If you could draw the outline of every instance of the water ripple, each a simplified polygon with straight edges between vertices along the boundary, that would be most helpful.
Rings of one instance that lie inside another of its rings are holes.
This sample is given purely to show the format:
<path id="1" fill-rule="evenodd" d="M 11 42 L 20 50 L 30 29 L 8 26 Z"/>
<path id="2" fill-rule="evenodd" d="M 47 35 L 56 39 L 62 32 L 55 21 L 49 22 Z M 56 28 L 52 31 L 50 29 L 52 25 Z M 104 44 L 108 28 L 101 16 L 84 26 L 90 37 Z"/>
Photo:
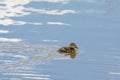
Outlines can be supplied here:
<path id="1" fill-rule="evenodd" d="M 0 55 L 1 59 L 0 60 L 0 75 L 4 76 L 1 78 L 0 79 L 11 80 L 9 79 L 18 80 L 23 80 L 25 79 L 30 80 L 28 79 L 33 80 L 48 80 L 52 79 L 50 77 L 52 76 L 40 73 L 39 74 L 35 67 L 36 65 L 40 65 L 44 63 L 47 63 L 45 62 L 53 59 L 66 59 L 64 58 L 65 56 L 58 53 L 57 51 L 59 47 L 59 46 L 42 45 L 36 45 L 21 43 L 23 44 L 15 43 L 17 44 L 11 43 L 13 44 L 7 43 L 1 43 L 0 48 Z M 6 78 L 4 77 L 7 76 Z"/>

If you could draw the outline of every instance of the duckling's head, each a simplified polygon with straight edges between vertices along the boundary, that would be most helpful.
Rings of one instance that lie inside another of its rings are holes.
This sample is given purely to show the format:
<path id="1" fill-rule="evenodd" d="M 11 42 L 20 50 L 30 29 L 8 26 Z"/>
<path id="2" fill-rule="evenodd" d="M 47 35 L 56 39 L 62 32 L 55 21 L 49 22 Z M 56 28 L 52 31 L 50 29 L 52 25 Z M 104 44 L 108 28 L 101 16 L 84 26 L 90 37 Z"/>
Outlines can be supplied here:
<path id="1" fill-rule="evenodd" d="M 70 48 L 74 48 L 78 49 L 77 45 L 74 43 L 70 43 Z"/>

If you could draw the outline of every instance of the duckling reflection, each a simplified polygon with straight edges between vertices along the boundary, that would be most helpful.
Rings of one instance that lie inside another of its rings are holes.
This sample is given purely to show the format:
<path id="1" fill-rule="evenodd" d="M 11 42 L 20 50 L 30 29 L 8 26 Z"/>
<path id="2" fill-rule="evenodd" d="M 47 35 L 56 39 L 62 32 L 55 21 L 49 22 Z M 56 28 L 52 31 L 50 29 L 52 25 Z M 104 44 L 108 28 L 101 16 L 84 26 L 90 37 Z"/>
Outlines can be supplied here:
<path id="1" fill-rule="evenodd" d="M 75 58 L 77 53 L 78 48 L 76 44 L 74 43 L 69 43 L 71 44 L 67 47 L 62 47 L 57 51 L 60 53 L 64 53 L 66 55 L 70 55 L 71 58 Z"/>

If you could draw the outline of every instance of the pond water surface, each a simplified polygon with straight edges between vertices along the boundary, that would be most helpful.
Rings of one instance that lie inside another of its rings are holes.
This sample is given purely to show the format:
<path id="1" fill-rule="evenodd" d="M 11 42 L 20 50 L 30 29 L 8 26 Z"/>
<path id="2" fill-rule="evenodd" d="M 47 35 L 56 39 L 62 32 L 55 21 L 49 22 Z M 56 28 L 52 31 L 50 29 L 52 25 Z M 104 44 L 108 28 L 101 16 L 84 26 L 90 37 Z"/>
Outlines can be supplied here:
<path id="1" fill-rule="evenodd" d="M 0 80 L 120 80 L 120 26 L 120 11 L 119 0 L 74 0 L 76 1 L 68 0 L 15 0 L 17 1 L 9 0 L 0 0 L 0 13 L 2 13 L 0 17 Z M 68 46 L 70 42 L 75 42 L 79 48 L 79 52 L 73 60 L 70 56 L 66 56 L 58 53 L 57 50 L 62 46 Z"/>

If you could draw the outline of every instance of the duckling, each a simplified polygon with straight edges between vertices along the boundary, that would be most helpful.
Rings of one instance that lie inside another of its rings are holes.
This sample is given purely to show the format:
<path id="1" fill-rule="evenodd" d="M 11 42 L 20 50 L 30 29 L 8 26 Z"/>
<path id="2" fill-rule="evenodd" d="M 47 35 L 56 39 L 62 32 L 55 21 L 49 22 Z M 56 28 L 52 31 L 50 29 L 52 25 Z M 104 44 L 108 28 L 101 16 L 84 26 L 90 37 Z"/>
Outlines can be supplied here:
<path id="1" fill-rule="evenodd" d="M 72 53 L 76 53 L 76 51 L 78 48 L 75 43 L 70 43 L 69 47 L 62 47 L 57 51 L 60 53 L 64 53 L 68 54 Z"/>

